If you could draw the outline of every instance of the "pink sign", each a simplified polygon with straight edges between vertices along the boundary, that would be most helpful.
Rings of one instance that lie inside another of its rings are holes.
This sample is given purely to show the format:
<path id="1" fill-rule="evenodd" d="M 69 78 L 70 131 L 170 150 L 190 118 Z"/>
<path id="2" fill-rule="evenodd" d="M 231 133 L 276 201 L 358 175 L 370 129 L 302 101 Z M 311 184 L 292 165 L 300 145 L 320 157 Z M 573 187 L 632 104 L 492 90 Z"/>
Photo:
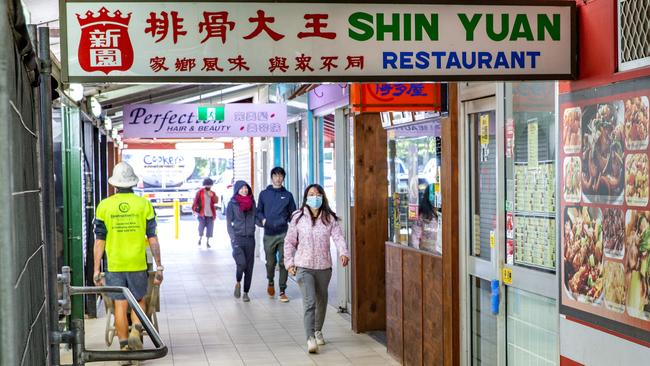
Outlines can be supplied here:
<path id="1" fill-rule="evenodd" d="M 287 107 L 283 104 L 253 104 L 236 103 L 232 104 L 208 106 L 193 104 L 145 104 L 124 106 L 124 138 L 205 138 L 228 137 L 283 137 L 287 135 Z"/>

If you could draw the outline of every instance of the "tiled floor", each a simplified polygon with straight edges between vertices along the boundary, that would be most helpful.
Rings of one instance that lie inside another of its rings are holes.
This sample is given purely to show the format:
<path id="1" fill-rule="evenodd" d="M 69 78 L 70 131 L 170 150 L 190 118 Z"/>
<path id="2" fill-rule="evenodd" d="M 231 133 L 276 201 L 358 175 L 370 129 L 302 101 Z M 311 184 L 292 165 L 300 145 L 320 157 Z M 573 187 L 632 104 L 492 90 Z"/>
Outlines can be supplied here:
<path id="1" fill-rule="evenodd" d="M 215 229 L 215 240 L 212 249 L 198 248 L 193 235 L 194 222 L 184 222 L 182 229 L 188 240 L 173 241 L 165 238 L 171 238 L 170 226 L 161 226 L 160 233 L 165 269 L 165 279 L 161 289 L 161 311 L 158 315 L 161 336 L 169 348 L 169 354 L 164 359 L 142 362 L 143 365 L 211 366 L 248 365 L 397 365 L 386 353 L 386 348 L 366 335 L 356 334 L 350 330 L 350 323 L 330 306 L 323 332 L 328 342 L 317 355 L 306 354 L 306 344 L 302 322 L 302 306 L 297 285 L 290 280 L 288 294 L 293 300 L 287 304 L 268 298 L 265 291 L 266 285 L 264 263 L 258 259 L 256 263 L 250 303 L 244 303 L 232 297 L 234 281 L 234 265 L 230 252 L 229 241 L 217 238 L 224 238 L 225 228 L 221 221 Z M 86 321 L 86 341 L 88 349 L 104 349 L 105 317 Z M 117 349 L 116 339 L 112 348 Z M 147 339 L 146 346 L 153 346 Z"/>

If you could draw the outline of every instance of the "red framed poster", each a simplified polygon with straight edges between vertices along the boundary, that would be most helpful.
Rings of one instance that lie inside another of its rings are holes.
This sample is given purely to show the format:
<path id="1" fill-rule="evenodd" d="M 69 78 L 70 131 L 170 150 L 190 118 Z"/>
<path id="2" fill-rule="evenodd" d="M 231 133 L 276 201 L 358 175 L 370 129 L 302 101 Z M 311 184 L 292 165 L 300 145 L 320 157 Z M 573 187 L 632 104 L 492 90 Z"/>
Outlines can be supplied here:
<path id="1" fill-rule="evenodd" d="M 560 261 L 561 312 L 592 324 L 597 324 L 620 334 L 647 342 L 650 338 L 650 259 L 649 150 L 648 137 L 650 114 L 650 80 L 644 79 L 561 96 L 559 133 L 560 181 L 559 185 L 561 254 Z"/>

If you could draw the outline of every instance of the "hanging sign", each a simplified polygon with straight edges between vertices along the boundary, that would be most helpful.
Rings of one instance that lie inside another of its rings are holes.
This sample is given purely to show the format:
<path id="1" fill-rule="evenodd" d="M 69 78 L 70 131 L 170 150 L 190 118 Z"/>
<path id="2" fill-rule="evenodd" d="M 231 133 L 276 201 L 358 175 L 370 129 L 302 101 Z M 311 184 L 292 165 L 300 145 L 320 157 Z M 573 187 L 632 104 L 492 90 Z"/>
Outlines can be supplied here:
<path id="1" fill-rule="evenodd" d="M 223 105 L 169 104 L 154 104 L 128 105 L 123 108 L 124 138 L 191 138 L 240 137 L 283 137 L 287 135 L 287 107 L 283 104 L 256 104 L 235 103 Z"/>
<path id="2" fill-rule="evenodd" d="M 61 5 L 63 74 L 65 82 L 158 82 L 165 81 L 204 82 L 227 81 L 385 81 L 545 79 L 552 80 L 574 78 L 576 74 L 576 6 L 575 2 L 538 1 L 524 5 L 517 1 L 496 1 L 478 4 L 472 1 L 426 4 L 409 1 L 405 4 L 308 2 L 232 2 L 152 0 L 117 1 L 63 0 Z"/>
<path id="3" fill-rule="evenodd" d="M 350 94 L 350 102 L 353 112 L 384 112 L 389 111 L 398 112 L 403 111 L 407 112 L 422 111 L 441 111 L 441 84 L 428 83 L 410 84 L 395 84 L 384 83 L 380 84 L 352 84 Z"/>

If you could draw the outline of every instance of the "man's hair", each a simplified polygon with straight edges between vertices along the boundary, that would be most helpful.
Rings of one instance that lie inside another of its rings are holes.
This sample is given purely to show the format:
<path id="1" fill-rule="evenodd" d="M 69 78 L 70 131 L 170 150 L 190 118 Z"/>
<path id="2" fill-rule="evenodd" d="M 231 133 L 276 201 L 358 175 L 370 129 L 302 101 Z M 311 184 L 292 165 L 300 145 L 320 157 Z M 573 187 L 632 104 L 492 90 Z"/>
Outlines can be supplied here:
<path id="1" fill-rule="evenodd" d="M 286 173 L 284 169 L 281 167 L 274 167 L 271 171 L 271 177 L 273 177 L 275 175 L 280 175 L 284 178 L 286 177 Z"/>

